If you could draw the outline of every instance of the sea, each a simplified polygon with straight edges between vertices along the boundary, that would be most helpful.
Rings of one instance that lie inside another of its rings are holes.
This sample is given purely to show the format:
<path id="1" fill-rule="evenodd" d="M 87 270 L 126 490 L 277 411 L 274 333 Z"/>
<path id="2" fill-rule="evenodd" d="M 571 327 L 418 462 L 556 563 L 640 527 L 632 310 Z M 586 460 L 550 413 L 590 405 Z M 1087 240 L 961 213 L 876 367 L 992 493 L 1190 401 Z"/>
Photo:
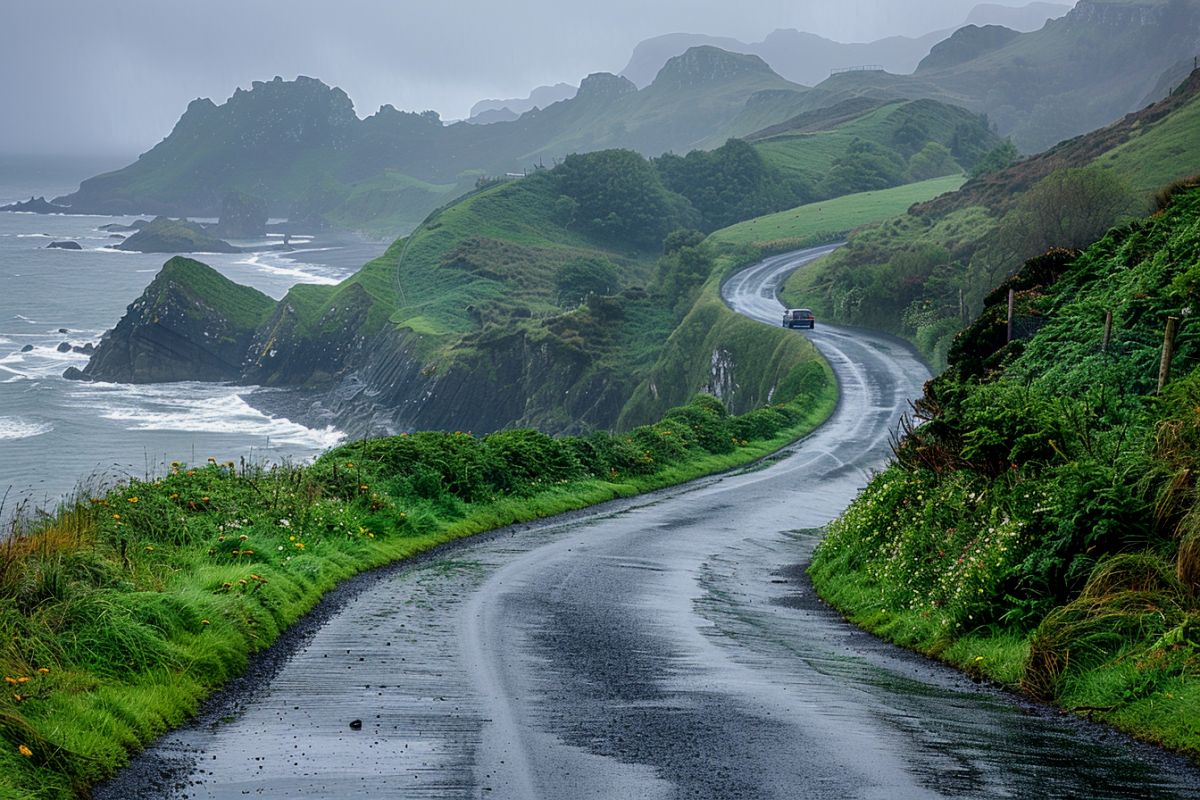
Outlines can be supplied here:
<path id="1" fill-rule="evenodd" d="M 163 475 L 172 461 L 203 465 L 210 456 L 220 461 L 245 459 L 259 464 L 306 461 L 344 439 L 336 428 L 315 429 L 257 410 L 248 399 L 267 388 L 195 382 L 140 385 L 72 382 L 60 377 L 69 366 L 84 367 L 88 357 L 75 351 L 59 352 L 63 342 L 75 347 L 98 342 L 149 284 L 169 256 L 122 252 L 112 247 L 120 241 L 100 227 L 109 223 L 128 223 L 137 218 L 0 212 L 0 524 L 42 510 L 49 510 L 77 493 L 91 493 L 124 480 Z M 254 252 L 254 248 L 278 244 L 282 237 L 232 242 L 251 251 L 239 254 L 188 254 L 235 280 L 279 299 L 295 283 L 336 284 L 384 251 L 386 243 L 348 236 L 316 233 L 292 238 L 293 252 Z M 48 199 L 74 191 L 82 179 L 127 164 L 129 159 L 0 157 L 0 205 L 43 195 Z M 47 249 L 48 243 L 60 240 L 78 241 L 83 250 Z"/>

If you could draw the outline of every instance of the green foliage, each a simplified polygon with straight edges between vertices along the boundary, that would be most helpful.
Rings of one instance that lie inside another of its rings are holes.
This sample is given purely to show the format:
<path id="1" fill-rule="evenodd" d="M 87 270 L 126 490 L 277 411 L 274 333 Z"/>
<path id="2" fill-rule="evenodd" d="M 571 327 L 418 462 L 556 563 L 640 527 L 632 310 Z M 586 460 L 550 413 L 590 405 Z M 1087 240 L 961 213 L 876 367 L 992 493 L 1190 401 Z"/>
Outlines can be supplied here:
<path id="1" fill-rule="evenodd" d="M 552 171 L 561 193 L 577 202 L 577 215 L 582 224 L 594 234 L 608 241 L 650 247 L 658 245 L 670 230 L 686 226 L 690 218 L 690 209 L 682 198 L 667 191 L 651 163 L 632 150 L 610 150 L 569 156 Z"/>
<path id="2" fill-rule="evenodd" d="M 949 175 L 960 171 L 959 165 L 954 160 L 949 148 L 937 142 L 929 142 L 908 160 L 908 177 L 914 181 L 921 181 Z"/>
<path id="3" fill-rule="evenodd" d="M 1020 155 L 1018 150 L 1009 138 L 988 152 L 970 169 L 969 176 L 973 178 L 1003 170 L 1015 164 Z"/>
<path id="4" fill-rule="evenodd" d="M 327 453 L 309 467 L 177 463 L 161 478 L 129 481 L 18 528 L 0 544 L 0 708 L 0 795 L 27 798 L 76 798 L 127 761 L 128 755 L 194 712 L 201 699 L 244 669 L 250 654 L 267 646 L 339 581 L 359 572 L 473 533 L 663 486 L 748 462 L 816 425 L 830 407 L 815 415 L 805 402 L 776 406 L 735 418 L 713 397 L 699 396 L 656 422 L 625 433 L 554 438 L 533 430 L 505 430 L 480 438 L 461 432 L 430 432 L 349 443 Z"/>
<path id="5" fill-rule="evenodd" d="M 1065 705 L 1100 708 L 1103 717 L 1144 736 L 1200 753 L 1200 739 L 1180 721 L 1200 679 L 1200 592 L 1200 496 L 1193 477 L 1200 464 L 1198 340 L 1185 321 L 1175 361 L 1181 373 L 1160 397 L 1154 397 L 1163 321 L 1191 299 L 1188 269 L 1200 252 L 1200 192 L 1193 187 L 1178 192 L 1164 211 L 1142 222 L 1112 231 L 1081 254 L 1060 249 L 1033 260 L 987 297 L 988 309 L 956 340 L 946 371 L 929 383 L 914 409 L 923 425 L 910 427 L 894 448 L 896 459 L 831 527 L 813 560 L 812 574 L 820 592 L 860 621 L 900 642 L 949 657 L 970 670 L 1000 674 L 1039 696 Z M 1029 659 L 992 668 L 979 652 L 990 639 L 1026 641 Z M 1017 315 L 1037 320 L 1017 342 L 1006 342 L 1004 316 L 1008 289 L 1015 291 Z M 1114 332 L 1107 352 L 1099 346 L 1105 309 L 1114 313 Z"/>
<path id="6" fill-rule="evenodd" d="M 831 197 L 887 188 L 902 183 L 906 164 L 901 155 L 883 146 L 867 140 L 856 139 L 850 143 L 844 154 L 834 160 L 830 170 L 817 189 L 822 196 Z"/>
<path id="7" fill-rule="evenodd" d="M 555 283 L 559 304 L 568 308 L 576 306 L 585 301 L 589 295 L 614 295 L 620 288 L 619 276 L 616 268 L 608 261 L 582 259 L 569 262 L 560 267 L 555 277 Z"/>
<path id="8" fill-rule="evenodd" d="M 710 152 L 695 150 L 682 157 L 671 154 L 663 155 L 653 161 L 666 187 L 688 199 L 701 216 L 701 227 L 708 232 L 737 222 L 795 206 L 811 198 L 811 191 L 795 182 L 786 182 L 779 170 L 769 167 L 758 150 L 742 140 L 731 139 L 722 146 Z"/>

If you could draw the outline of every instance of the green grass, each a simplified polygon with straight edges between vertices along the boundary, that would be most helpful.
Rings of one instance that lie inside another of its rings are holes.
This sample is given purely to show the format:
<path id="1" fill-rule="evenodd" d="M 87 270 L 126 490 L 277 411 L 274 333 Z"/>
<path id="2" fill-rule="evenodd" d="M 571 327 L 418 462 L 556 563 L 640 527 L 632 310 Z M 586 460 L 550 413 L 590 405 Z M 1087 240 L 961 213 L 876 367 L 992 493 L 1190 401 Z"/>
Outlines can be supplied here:
<path id="1" fill-rule="evenodd" d="M 1162 212 L 1110 232 L 1081 254 L 1059 249 L 1033 260 L 989 295 L 985 311 L 956 338 L 946 371 L 930 382 L 913 408 L 924 422 L 895 447 L 895 458 L 832 525 L 815 552 L 810 570 L 817 591 L 852 621 L 888 639 L 1200 759 L 1200 728 L 1193 713 L 1200 689 L 1200 505 L 1191 480 L 1200 451 L 1200 339 L 1186 322 L 1176 339 L 1175 372 L 1163 392 L 1156 389 L 1162 333 L 1166 320 L 1199 294 L 1200 189 L 1178 189 Z M 1037 325 L 1006 341 L 1007 289 L 1012 289 L 1018 319 L 1037 319 Z M 1099 346 L 1105 309 L 1118 321 L 1107 353 Z"/>
<path id="2" fill-rule="evenodd" d="M 1184 176 L 1200 174 L 1200 136 L 1195 135 L 1200 128 L 1200 96 L 1183 107 L 1147 129 L 1140 129 L 1132 139 L 1096 159 L 1095 163 L 1113 171 L 1127 181 L 1133 188 L 1144 193 L 1150 193 Z"/>
<path id="3" fill-rule="evenodd" d="M 828 380 L 792 401 L 731 418 L 717 400 L 702 397 L 627 435 L 553 438 L 533 431 L 507 431 L 480 438 L 461 433 L 428 433 L 352 443 L 327 453 L 310 467 L 258 468 L 215 463 L 197 467 L 177 463 L 161 478 L 131 482 L 63 506 L 58 512 L 17 530 L 0 547 L 0 675 L 0 798 L 78 798 L 161 733 L 186 721 L 204 697 L 245 669 L 248 659 L 314 606 L 325 592 L 350 576 L 473 534 L 675 484 L 748 463 L 772 452 L 821 423 L 833 409 L 837 387 Z"/>
<path id="4" fill-rule="evenodd" d="M 766 246 L 782 240 L 808 240 L 825 237 L 832 239 L 864 225 L 880 222 L 903 213 L 912 205 L 958 189 L 966 179 L 961 175 L 953 175 L 904 185 L 888 189 L 860 193 L 804 205 L 796 208 L 746 221 L 713 233 L 711 238 L 716 244 Z"/>
<path id="5" fill-rule="evenodd" d="M 158 278 L 183 288 L 194 296 L 217 302 L 225 317 L 237 328 L 251 329 L 262 323 L 270 314 L 274 306 L 274 301 L 266 295 L 252 288 L 235 283 L 201 262 L 178 256 L 166 261 Z"/>

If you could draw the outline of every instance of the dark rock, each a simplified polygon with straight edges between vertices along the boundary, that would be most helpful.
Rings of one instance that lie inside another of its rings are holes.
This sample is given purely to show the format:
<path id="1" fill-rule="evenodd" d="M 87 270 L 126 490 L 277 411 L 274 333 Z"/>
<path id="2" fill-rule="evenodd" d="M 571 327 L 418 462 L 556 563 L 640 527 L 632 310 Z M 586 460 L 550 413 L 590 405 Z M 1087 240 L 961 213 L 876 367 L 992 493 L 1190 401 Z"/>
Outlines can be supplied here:
<path id="1" fill-rule="evenodd" d="M 128 237 L 125 234 L 115 233 L 110 235 L 109 239 L 113 239 L 122 240 Z"/>
<path id="2" fill-rule="evenodd" d="M 34 345 L 28 344 L 23 346 L 20 350 L 21 353 L 26 353 L 30 352 L 34 350 Z"/>
<path id="3" fill-rule="evenodd" d="M 63 374 L 62 377 L 67 380 L 80 381 L 90 381 L 93 379 L 76 367 L 72 366 L 66 369 Z"/>
<path id="4" fill-rule="evenodd" d="M 114 247 L 118 250 L 152 253 L 191 253 L 196 252 L 239 253 L 243 250 L 210 235 L 199 226 L 182 219 L 177 220 L 164 217 L 158 217 Z"/>
<path id="5" fill-rule="evenodd" d="M 0 207 L 0 211 L 20 212 L 46 214 L 55 214 L 68 213 L 71 209 L 67 206 L 59 205 L 48 202 L 44 197 L 31 197 L 29 201 L 19 202 Z"/>
<path id="6" fill-rule="evenodd" d="M 362 719 L 355 719 L 349 723 L 349 727 L 353 730 L 361 730 L 363 726 Z"/>
<path id="7" fill-rule="evenodd" d="M 72 351 L 78 353 L 91 356 L 95 351 L 95 345 L 89 342 L 81 346 L 76 346 L 72 347 Z"/>
<path id="8" fill-rule="evenodd" d="M 180 257 L 170 259 L 141 296 L 131 305 L 113 330 L 104 336 L 83 371 L 89 379 L 127 383 L 146 383 L 184 381 L 238 381 L 242 375 L 242 366 L 257 328 L 268 318 L 275 301 L 254 289 L 237 285 L 209 267 L 191 259 Z"/>
<path id="9" fill-rule="evenodd" d="M 74 241 L 52 241 L 46 248 L 51 248 L 69 250 L 83 250 L 82 246 L 78 243 Z"/>
<path id="10" fill-rule="evenodd" d="M 62 328 L 60 327 L 57 332 L 61 334 L 68 334 L 69 332 L 70 331 L 66 328 Z"/>
<path id="11" fill-rule="evenodd" d="M 72 346 L 67 342 L 62 342 L 57 346 L 56 350 L 60 353 L 66 353 L 71 352 Z"/>
<path id="12" fill-rule="evenodd" d="M 261 237 L 266 234 L 266 225 L 268 218 L 268 209 L 266 201 L 261 198 L 241 192 L 228 192 L 223 199 L 220 217 L 215 230 L 217 235 L 232 238 L 252 238 Z"/>
<path id="13" fill-rule="evenodd" d="M 133 232 L 151 223 L 149 220 L 139 219 L 128 225 L 117 223 L 112 223 L 100 226 L 97 230 L 112 232 Z"/>

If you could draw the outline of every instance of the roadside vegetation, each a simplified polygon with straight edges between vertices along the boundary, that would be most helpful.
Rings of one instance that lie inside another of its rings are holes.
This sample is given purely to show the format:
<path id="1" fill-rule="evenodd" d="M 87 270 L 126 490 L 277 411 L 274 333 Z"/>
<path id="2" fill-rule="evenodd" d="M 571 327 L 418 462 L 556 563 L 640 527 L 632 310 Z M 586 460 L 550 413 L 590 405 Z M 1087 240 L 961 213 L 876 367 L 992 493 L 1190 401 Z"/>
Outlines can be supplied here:
<path id="1" fill-rule="evenodd" d="M 1200 291 L 1200 183 L 1193 179 L 1160 195 L 1154 216 L 1114 229 L 1083 252 L 1057 248 L 1031 261 L 987 297 L 983 313 L 953 341 L 946 371 L 930 383 L 915 408 L 917 422 L 895 446 L 895 459 L 830 528 L 809 570 L 820 594 L 858 624 L 889 639 L 1148 739 L 1200 758 L 1200 528 L 1200 460 L 1200 341 L 1192 316 Z M 1157 393 L 1164 331 L 1170 317 L 1179 321 L 1171 380 Z M 1015 291 L 1014 340 L 1007 341 L 1007 290 Z M 1114 314 L 1111 342 L 1103 344 L 1105 311 Z"/>
<path id="2" fill-rule="evenodd" d="M 425 433 L 356 442 L 328 452 L 310 466 L 259 467 L 242 463 L 173 464 L 168 475 L 120 485 L 68 503 L 52 516 L 27 519 L 0 544 L 0 787 L 0 798 L 75 798 L 126 762 L 130 754 L 190 716 L 206 695 L 246 668 L 249 658 L 315 605 L 323 593 L 349 576 L 472 534 L 674 484 L 753 461 L 820 424 L 835 406 L 836 388 L 827 371 L 785 402 L 734 417 L 713 397 L 702 396 L 627 434 L 554 438 L 532 430 L 509 430 L 478 437 L 465 432 Z"/>
<path id="3" fill-rule="evenodd" d="M 1108 127 L 1065 142 L 1037 156 L 1009 164 L 1015 152 L 1003 145 L 981 160 L 973 176 L 960 190 L 914 206 L 907 213 L 856 232 L 839 252 L 792 275 L 781 294 L 788 305 L 813 307 L 824 319 L 883 330 L 910 339 L 937 369 L 945 366 L 954 335 L 982 310 L 986 295 L 1026 260 L 1051 247 L 1084 247 L 1110 227 L 1140 216 L 1150 209 L 1153 194 L 1165 184 L 1200 171 L 1200 139 L 1194 135 L 1196 114 L 1200 113 L 1200 73 L 1196 73 L 1167 98 Z"/>

